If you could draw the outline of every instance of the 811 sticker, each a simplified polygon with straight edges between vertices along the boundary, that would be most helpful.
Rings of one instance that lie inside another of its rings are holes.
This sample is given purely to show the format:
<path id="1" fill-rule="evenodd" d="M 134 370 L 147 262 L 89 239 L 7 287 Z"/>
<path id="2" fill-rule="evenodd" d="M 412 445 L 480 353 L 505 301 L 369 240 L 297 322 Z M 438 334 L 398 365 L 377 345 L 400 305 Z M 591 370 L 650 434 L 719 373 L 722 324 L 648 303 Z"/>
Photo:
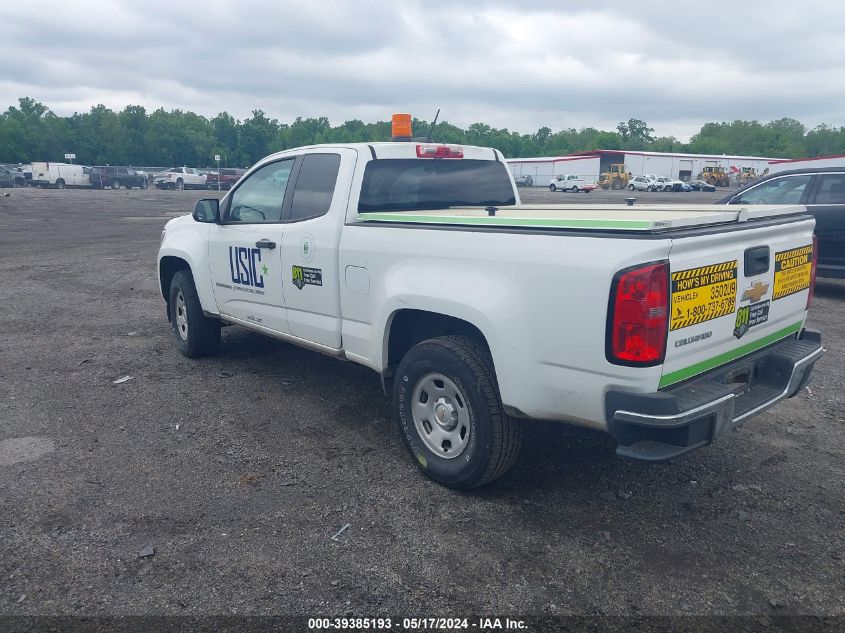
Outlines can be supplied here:
<path id="1" fill-rule="evenodd" d="M 734 313 L 736 309 L 737 283 L 737 260 L 717 264 L 674 272 L 671 276 L 671 309 L 670 332 Z"/>
<path id="2" fill-rule="evenodd" d="M 809 288 L 811 281 L 813 250 L 812 244 L 806 246 L 786 251 L 776 252 L 775 257 L 775 267 L 773 300 L 777 300 L 802 291 Z"/>

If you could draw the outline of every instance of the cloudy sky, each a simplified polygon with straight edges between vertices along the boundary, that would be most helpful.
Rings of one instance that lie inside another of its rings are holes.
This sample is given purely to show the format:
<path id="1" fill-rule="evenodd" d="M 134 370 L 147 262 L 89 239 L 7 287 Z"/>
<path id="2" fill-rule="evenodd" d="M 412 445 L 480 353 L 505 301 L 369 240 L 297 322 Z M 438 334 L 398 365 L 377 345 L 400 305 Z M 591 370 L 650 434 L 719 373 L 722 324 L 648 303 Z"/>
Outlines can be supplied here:
<path id="1" fill-rule="evenodd" d="M 429 120 L 439 106 L 444 119 L 462 126 L 478 121 L 523 132 L 534 132 L 539 126 L 613 129 L 618 121 L 634 117 L 647 121 L 659 135 L 674 135 L 685 140 L 707 121 L 793 117 L 812 127 L 822 122 L 845 125 L 845 3 L 780 0 L 712 3 L 709 16 L 701 2 L 578 3 L 565 1 L 425 0 L 205 0 L 198 2 L 171 0 L 43 0 L 35 4 L 1 0 L 0 9 L 0 110 L 16 103 L 18 96 L 32 96 L 63 116 L 101 103 L 118 110 L 128 104 L 187 109 L 210 116 L 224 110 L 241 119 L 257 108 L 280 120 L 325 115 L 334 125 L 348 119 L 386 120 L 393 111 L 406 111 Z"/>

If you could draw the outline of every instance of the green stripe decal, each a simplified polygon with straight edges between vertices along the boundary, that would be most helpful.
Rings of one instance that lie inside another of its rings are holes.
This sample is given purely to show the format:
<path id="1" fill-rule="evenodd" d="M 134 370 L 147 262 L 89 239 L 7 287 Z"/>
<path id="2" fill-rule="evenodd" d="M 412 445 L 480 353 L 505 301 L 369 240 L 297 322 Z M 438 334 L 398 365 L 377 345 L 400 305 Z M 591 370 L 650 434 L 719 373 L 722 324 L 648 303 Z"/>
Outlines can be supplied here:
<path id="1" fill-rule="evenodd" d="M 447 224 L 454 225 L 516 226 L 528 226 L 562 228 L 630 229 L 642 229 L 647 230 L 653 228 L 653 223 L 649 221 L 635 220 L 604 220 L 550 219 L 523 217 L 517 218 L 493 216 L 444 216 L 422 215 L 407 213 L 361 213 L 358 217 L 359 221 Z"/>
<path id="2" fill-rule="evenodd" d="M 790 326 L 766 336 L 759 340 L 688 367 L 662 376 L 659 384 L 660 388 L 682 381 L 739 358 L 798 332 L 803 324 L 799 322 Z"/>

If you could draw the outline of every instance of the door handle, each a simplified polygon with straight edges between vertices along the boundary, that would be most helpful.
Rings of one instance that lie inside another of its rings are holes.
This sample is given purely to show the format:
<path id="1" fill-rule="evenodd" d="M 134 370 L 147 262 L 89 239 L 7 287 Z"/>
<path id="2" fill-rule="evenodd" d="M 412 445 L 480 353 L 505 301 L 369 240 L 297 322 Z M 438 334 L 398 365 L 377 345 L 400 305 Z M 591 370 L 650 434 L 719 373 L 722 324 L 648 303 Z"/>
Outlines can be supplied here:
<path id="1" fill-rule="evenodd" d="M 276 246 L 276 242 L 266 239 L 261 239 L 254 244 L 258 248 L 274 249 Z"/>

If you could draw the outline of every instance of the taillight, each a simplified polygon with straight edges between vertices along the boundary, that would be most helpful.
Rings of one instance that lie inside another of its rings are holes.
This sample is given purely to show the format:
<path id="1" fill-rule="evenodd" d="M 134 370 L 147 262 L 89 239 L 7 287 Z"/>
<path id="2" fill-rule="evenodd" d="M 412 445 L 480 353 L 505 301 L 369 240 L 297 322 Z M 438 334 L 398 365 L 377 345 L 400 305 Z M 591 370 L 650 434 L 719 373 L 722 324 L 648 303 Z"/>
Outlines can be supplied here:
<path id="1" fill-rule="evenodd" d="M 443 145 L 416 145 L 416 151 L 418 158 L 456 158 L 460 159 L 464 156 L 462 147 Z"/>
<path id="2" fill-rule="evenodd" d="M 810 283 L 806 308 L 809 309 L 814 297 L 818 256 L 818 240 L 815 234 L 813 236 L 813 243 L 812 258 L 810 279 Z"/>
<path id="3" fill-rule="evenodd" d="M 614 278 L 609 305 L 607 355 L 609 361 L 616 364 L 644 366 L 662 364 L 665 354 L 668 324 L 669 288 L 669 263 L 662 261 L 620 271 Z"/>

